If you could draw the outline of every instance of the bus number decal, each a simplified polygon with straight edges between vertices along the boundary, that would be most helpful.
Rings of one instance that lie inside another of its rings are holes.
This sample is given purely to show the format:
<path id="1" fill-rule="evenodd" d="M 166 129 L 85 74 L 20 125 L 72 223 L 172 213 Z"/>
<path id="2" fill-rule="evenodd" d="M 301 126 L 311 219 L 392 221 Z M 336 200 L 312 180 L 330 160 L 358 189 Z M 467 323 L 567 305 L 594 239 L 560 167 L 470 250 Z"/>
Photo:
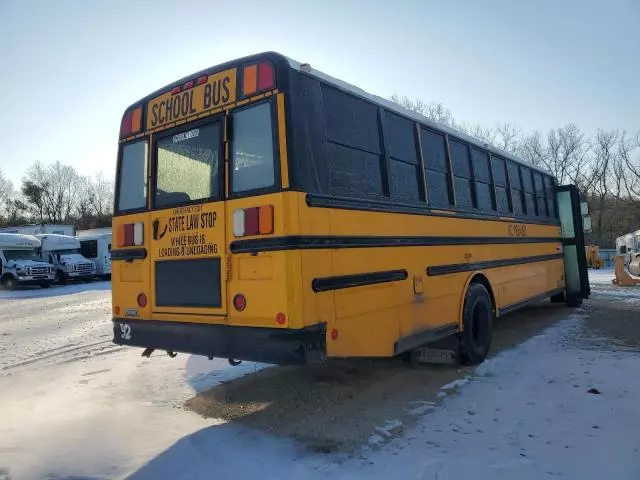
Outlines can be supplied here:
<path id="1" fill-rule="evenodd" d="M 527 232 L 526 225 L 520 224 L 510 224 L 508 227 L 508 231 L 510 236 L 515 237 L 525 237 L 527 236 Z"/>
<path id="2" fill-rule="evenodd" d="M 121 322 L 120 326 L 121 334 L 121 338 L 125 340 L 131 340 L 131 329 L 130 325 Z"/>

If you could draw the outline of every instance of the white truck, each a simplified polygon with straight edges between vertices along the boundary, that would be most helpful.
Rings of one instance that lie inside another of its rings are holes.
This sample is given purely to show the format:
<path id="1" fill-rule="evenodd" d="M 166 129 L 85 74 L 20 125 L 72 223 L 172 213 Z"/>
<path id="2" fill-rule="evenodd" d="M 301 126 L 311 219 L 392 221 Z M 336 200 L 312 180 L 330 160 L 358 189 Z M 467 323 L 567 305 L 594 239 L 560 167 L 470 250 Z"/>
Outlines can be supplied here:
<path id="1" fill-rule="evenodd" d="M 74 225 L 43 224 L 30 224 L 11 227 L 6 227 L 0 228 L 0 232 L 9 233 L 15 233 L 27 235 L 50 234 L 57 234 L 75 236 L 75 232 L 76 230 Z"/>
<path id="2" fill-rule="evenodd" d="M 112 233 L 106 231 L 99 233 L 92 231 L 79 231 L 77 237 L 80 242 L 82 255 L 86 258 L 94 262 L 96 266 L 96 276 L 106 279 L 110 278 L 112 269 L 110 254 L 112 241 Z"/>
<path id="3" fill-rule="evenodd" d="M 36 251 L 42 246 L 40 240 L 33 236 L 8 233 L 0 233 L 0 280 L 5 288 L 12 290 L 22 285 L 38 285 L 44 288 L 50 287 L 54 281 L 54 268 L 47 263 L 40 261 Z"/>
<path id="4" fill-rule="evenodd" d="M 53 265 L 55 272 L 55 279 L 57 283 L 63 284 L 68 280 L 78 280 L 90 282 L 96 274 L 95 264 L 91 261 L 82 256 L 80 248 L 80 241 L 75 237 L 65 235 L 51 234 L 35 235 L 41 242 L 41 246 L 38 250 L 38 254 L 42 260 L 48 262 Z"/>

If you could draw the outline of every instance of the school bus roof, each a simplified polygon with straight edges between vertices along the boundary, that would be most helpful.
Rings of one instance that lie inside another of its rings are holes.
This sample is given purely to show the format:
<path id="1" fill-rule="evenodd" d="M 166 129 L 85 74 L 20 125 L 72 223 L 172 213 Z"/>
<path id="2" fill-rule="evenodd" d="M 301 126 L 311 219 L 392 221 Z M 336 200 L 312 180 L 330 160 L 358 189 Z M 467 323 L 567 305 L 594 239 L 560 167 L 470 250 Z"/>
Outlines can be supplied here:
<path id="1" fill-rule="evenodd" d="M 133 107 L 143 104 L 168 91 L 174 86 L 183 84 L 188 81 L 203 75 L 233 67 L 238 67 L 244 64 L 267 58 L 276 61 L 276 67 L 286 65 L 296 71 L 316 78 L 323 82 L 372 102 L 400 115 L 410 118 L 422 124 L 466 141 L 472 145 L 521 164 L 548 175 L 550 174 L 543 169 L 529 163 L 501 149 L 472 136 L 428 118 L 415 112 L 409 110 L 389 100 L 367 92 L 360 88 L 312 68 L 308 63 L 302 63 L 276 52 L 268 51 L 232 60 L 191 74 L 169 84 L 157 90 L 126 108 L 125 113 Z"/>

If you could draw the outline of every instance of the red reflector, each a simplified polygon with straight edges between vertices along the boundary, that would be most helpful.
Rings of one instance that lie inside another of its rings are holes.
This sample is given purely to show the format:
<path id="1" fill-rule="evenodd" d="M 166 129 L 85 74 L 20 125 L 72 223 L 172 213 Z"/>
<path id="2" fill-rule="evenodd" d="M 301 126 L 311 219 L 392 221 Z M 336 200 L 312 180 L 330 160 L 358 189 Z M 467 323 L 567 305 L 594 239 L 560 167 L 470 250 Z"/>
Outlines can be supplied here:
<path id="1" fill-rule="evenodd" d="M 122 246 L 133 246 L 134 244 L 134 224 L 125 224 L 124 227 L 124 245 Z"/>
<path id="2" fill-rule="evenodd" d="M 198 86 L 199 85 L 206 83 L 207 79 L 208 79 L 208 75 L 204 75 L 199 77 L 198 77 L 196 82 Z"/>
<path id="3" fill-rule="evenodd" d="M 337 340 L 338 336 L 338 330 L 336 329 L 332 329 L 331 332 L 331 339 L 333 340 Z"/>
<path id="4" fill-rule="evenodd" d="M 132 115 L 132 111 L 128 111 L 124 116 L 121 123 L 120 136 L 123 137 L 128 136 L 131 132 Z"/>
<path id="5" fill-rule="evenodd" d="M 147 298 L 145 294 L 144 293 L 140 293 L 137 297 L 137 301 L 138 305 L 142 308 L 146 307 L 147 303 Z"/>
<path id="6" fill-rule="evenodd" d="M 245 218 L 245 235 L 259 235 L 259 207 L 255 207 L 253 208 L 249 208 L 244 210 Z"/>
<path id="7" fill-rule="evenodd" d="M 262 90 L 266 89 L 273 88 L 274 84 L 273 73 L 273 68 L 271 64 L 267 62 L 259 63 L 258 70 L 258 90 Z"/>
<path id="8" fill-rule="evenodd" d="M 234 308 L 239 311 L 243 311 L 246 307 L 246 300 L 245 296 L 241 294 L 238 294 L 234 296 L 233 301 Z"/>
<path id="9" fill-rule="evenodd" d="M 115 306 L 114 311 L 115 315 L 118 316 L 119 316 L 121 311 L 119 306 Z"/>
<path id="10" fill-rule="evenodd" d="M 176 86 L 171 89 L 171 94 L 174 95 L 180 92 L 181 91 L 181 87 L 180 86 Z"/>
<path id="11" fill-rule="evenodd" d="M 187 82 L 184 85 L 184 90 L 186 90 L 191 89 L 194 85 L 194 80 Z"/>
<path id="12" fill-rule="evenodd" d="M 281 312 L 277 314 L 276 319 L 277 323 L 282 325 L 283 324 L 284 324 L 286 320 L 286 315 L 283 313 Z"/>

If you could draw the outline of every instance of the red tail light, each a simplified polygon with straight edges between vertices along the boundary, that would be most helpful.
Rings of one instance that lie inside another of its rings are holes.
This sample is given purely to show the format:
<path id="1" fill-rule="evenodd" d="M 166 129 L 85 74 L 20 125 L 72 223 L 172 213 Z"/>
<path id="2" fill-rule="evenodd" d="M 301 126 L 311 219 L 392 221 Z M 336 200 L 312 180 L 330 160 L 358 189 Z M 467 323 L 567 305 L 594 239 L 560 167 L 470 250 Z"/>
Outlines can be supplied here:
<path id="1" fill-rule="evenodd" d="M 233 301 L 234 308 L 238 311 L 244 311 L 246 307 L 246 299 L 244 295 L 242 294 L 238 294 L 234 296 Z"/>
<path id="2" fill-rule="evenodd" d="M 264 61 L 256 64 L 245 65 L 243 69 L 243 86 L 242 91 L 245 96 L 251 95 L 261 91 L 271 89 L 275 87 L 275 74 L 273 65 L 269 61 Z"/>
<path id="3" fill-rule="evenodd" d="M 125 245 L 129 246 L 134 244 L 134 224 L 127 224 L 125 225 L 124 226 L 124 239 Z"/>
<path id="4" fill-rule="evenodd" d="M 127 111 L 129 112 L 126 112 L 121 122 L 120 135 L 120 137 L 125 137 L 129 135 L 131 131 L 132 111 Z"/>
<path id="5" fill-rule="evenodd" d="M 142 308 L 146 307 L 147 303 L 147 298 L 145 294 L 144 293 L 140 293 L 137 297 L 137 301 L 138 305 Z"/>
<path id="6" fill-rule="evenodd" d="M 143 222 L 137 222 L 128 224 L 120 225 L 116 232 L 117 238 L 117 243 L 118 247 L 142 246 L 144 243 L 144 226 Z"/>
<path id="7" fill-rule="evenodd" d="M 258 90 L 270 89 L 274 87 L 274 83 L 273 66 L 268 62 L 264 62 L 259 64 L 258 69 Z"/>
<path id="8" fill-rule="evenodd" d="M 120 136 L 122 138 L 139 132 L 142 128 L 142 107 L 140 106 L 126 112 L 121 121 Z"/>
<path id="9" fill-rule="evenodd" d="M 254 235 L 265 235 L 273 233 L 274 229 L 274 217 L 273 206 L 267 205 L 265 206 L 255 207 L 235 210 L 233 214 L 233 232 L 235 237 L 240 237 Z"/>

